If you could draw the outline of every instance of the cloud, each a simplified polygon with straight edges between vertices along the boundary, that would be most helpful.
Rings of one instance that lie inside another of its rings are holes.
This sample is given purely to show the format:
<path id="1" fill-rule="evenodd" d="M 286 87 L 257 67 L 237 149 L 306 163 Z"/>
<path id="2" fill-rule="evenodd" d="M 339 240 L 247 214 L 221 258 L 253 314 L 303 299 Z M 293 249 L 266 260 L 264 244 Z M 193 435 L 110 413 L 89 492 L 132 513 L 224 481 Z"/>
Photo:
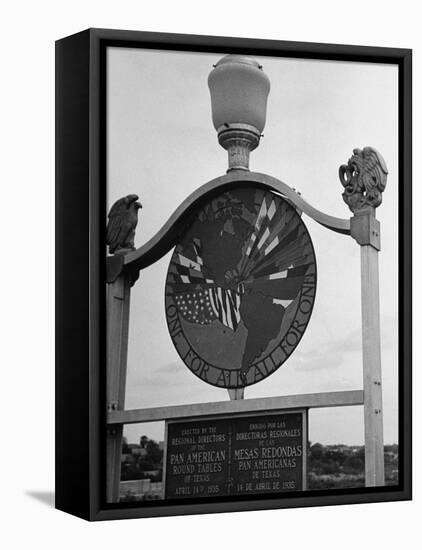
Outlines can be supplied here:
<path id="1" fill-rule="evenodd" d="M 362 350 L 362 338 L 361 329 L 359 328 L 330 341 L 326 341 L 305 351 L 299 349 L 294 352 L 294 357 L 298 363 L 298 368 L 305 370 L 315 370 L 330 369 L 340 367 L 347 358 L 348 354 L 361 354 Z M 392 348 L 397 342 L 397 330 L 398 326 L 396 318 L 390 317 L 381 320 L 381 342 L 383 350 Z"/>
<path id="2" fill-rule="evenodd" d="M 350 353 L 353 352 L 360 352 L 362 348 L 362 340 L 361 333 L 360 329 L 352 331 L 348 334 L 344 335 L 340 338 L 333 341 L 329 346 L 330 350 L 334 352 Z"/>
<path id="3" fill-rule="evenodd" d="M 318 351 L 308 352 L 304 353 L 300 356 L 297 357 L 299 363 L 298 368 L 302 370 L 315 370 L 330 369 L 339 367 L 343 362 L 344 358 L 344 354 L 337 352 L 327 352 L 319 350 Z"/>
<path id="4" fill-rule="evenodd" d="M 179 369 L 181 364 L 180 361 L 178 362 L 172 362 L 164 364 L 159 366 L 156 372 L 157 375 L 163 376 L 172 375 Z"/>
<path id="5" fill-rule="evenodd" d="M 326 341 L 305 351 L 299 349 L 294 352 L 294 357 L 297 362 L 298 368 L 302 370 L 317 370 L 332 369 L 340 367 L 346 359 L 348 354 L 357 353 L 361 352 L 361 338 L 360 331 L 355 330 L 350 333 L 332 341 Z"/>
<path id="6" fill-rule="evenodd" d="M 177 386 L 185 383 L 185 374 L 182 362 L 171 362 L 142 372 L 142 370 L 134 372 L 129 371 L 128 382 L 128 389 L 133 390 L 147 386 L 153 388 L 162 387 Z"/>

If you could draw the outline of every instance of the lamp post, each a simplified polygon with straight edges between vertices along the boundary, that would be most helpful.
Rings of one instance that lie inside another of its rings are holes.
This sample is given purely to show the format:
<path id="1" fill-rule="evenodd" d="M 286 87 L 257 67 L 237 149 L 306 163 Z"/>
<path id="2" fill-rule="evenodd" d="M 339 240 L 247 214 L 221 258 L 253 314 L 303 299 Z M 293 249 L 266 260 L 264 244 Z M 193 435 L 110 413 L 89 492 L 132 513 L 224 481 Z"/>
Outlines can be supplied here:
<path id="1" fill-rule="evenodd" d="M 254 59 L 248 56 L 228 55 L 219 60 L 209 75 L 208 82 L 211 99 L 213 125 L 217 132 L 220 145 L 228 151 L 228 168 L 227 173 L 234 171 L 249 171 L 249 153 L 258 147 L 266 121 L 267 100 L 270 89 L 270 82 L 261 65 Z M 228 389 L 230 400 L 244 399 L 244 388 Z"/>

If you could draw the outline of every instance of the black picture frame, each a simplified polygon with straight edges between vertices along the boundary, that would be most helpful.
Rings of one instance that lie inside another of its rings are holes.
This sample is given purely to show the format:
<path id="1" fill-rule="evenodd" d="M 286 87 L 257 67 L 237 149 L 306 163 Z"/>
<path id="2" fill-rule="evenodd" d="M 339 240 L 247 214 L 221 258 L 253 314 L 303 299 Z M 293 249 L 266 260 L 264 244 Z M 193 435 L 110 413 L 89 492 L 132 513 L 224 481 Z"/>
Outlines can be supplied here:
<path id="1" fill-rule="evenodd" d="M 411 242 L 412 88 L 412 52 L 407 49 L 325 44 L 97 29 L 89 29 L 56 42 L 56 508 L 88 520 L 101 520 L 174 515 L 405 500 L 412 498 L 412 479 L 411 308 Z M 335 492 L 317 491 L 286 495 L 282 498 L 256 497 L 252 500 L 233 498 L 218 502 L 185 501 L 170 505 L 166 501 L 146 503 L 106 504 L 104 496 L 105 384 L 105 225 L 105 138 L 105 106 L 106 50 L 108 46 L 170 50 L 280 56 L 293 58 L 367 62 L 397 64 L 399 77 L 399 384 L 399 463 L 400 481 L 398 486 L 340 490 Z"/>

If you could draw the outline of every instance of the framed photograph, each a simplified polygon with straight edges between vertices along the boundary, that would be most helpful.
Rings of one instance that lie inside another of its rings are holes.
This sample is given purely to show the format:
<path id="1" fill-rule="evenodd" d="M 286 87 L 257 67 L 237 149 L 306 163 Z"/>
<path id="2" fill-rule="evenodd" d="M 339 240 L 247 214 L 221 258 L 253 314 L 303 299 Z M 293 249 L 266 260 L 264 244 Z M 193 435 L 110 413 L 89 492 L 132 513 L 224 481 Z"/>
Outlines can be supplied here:
<path id="1" fill-rule="evenodd" d="M 411 50 L 91 29 L 56 42 L 57 333 L 56 338 L 56 508 L 90 520 L 99 520 L 411 499 Z"/>

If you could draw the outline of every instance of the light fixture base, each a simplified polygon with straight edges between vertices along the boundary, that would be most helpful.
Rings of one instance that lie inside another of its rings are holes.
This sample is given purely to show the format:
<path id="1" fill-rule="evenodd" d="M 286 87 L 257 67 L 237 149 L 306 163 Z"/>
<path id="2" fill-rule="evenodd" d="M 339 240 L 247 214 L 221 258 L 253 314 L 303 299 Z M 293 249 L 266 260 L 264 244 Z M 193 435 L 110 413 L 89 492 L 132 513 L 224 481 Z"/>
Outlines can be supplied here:
<path id="1" fill-rule="evenodd" d="M 228 151 L 228 157 L 229 167 L 227 172 L 234 170 L 242 170 L 249 171 L 249 158 L 250 152 L 256 148 L 259 144 L 261 135 L 259 131 L 253 126 L 241 123 L 227 123 L 218 128 L 218 139 L 221 146 Z"/>

